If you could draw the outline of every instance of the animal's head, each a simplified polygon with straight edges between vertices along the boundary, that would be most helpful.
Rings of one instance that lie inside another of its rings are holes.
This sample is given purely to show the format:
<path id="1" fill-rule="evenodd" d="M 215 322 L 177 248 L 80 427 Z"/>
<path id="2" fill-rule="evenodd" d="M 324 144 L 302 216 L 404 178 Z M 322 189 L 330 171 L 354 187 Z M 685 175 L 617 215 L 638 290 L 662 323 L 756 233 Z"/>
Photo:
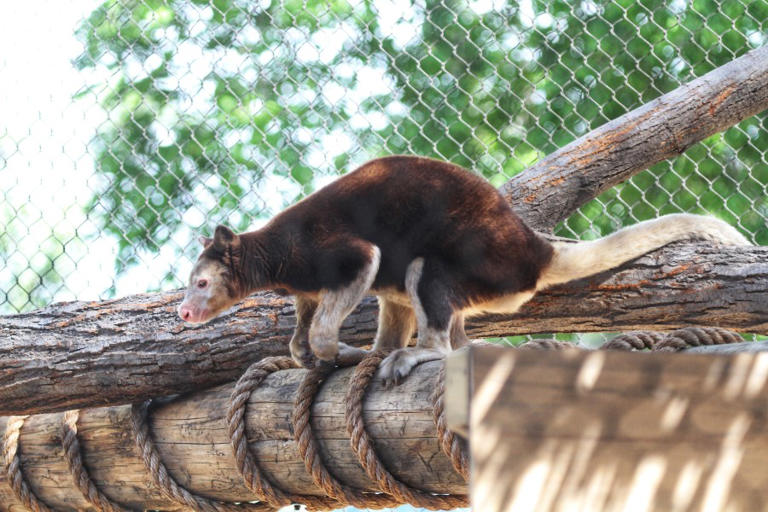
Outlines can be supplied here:
<path id="1" fill-rule="evenodd" d="M 191 273 L 187 290 L 178 311 L 179 316 L 185 321 L 192 323 L 200 323 L 207 322 L 245 297 L 248 291 L 239 268 L 242 247 L 240 237 L 228 228 L 220 225 L 216 229 L 213 238 L 202 237 L 198 238 L 204 248 Z"/>

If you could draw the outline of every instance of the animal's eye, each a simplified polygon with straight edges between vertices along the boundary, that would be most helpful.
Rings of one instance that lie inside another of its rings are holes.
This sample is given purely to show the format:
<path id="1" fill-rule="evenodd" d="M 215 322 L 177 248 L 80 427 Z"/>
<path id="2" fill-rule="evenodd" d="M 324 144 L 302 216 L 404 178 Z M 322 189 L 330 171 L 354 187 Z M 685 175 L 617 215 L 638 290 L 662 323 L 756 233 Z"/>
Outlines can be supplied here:
<path id="1" fill-rule="evenodd" d="M 197 287 L 201 289 L 205 288 L 208 284 L 208 281 L 205 279 L 200 279 L 197 283 Z"/>

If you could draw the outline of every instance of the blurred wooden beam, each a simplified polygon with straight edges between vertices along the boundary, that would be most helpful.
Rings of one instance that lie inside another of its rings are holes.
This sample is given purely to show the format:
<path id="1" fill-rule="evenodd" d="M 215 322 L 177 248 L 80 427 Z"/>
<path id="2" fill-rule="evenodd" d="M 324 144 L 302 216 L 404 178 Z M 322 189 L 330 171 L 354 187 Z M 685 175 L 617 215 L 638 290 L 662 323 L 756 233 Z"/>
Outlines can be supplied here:
<path id="1" fill-rule="evenodd" d="M 476 507 L 481 503 L 483 512 L 579 510 L 601 511 L 618 510 L 654 511 L 687 510 L 766 510 L 768 499 L 768 470 L 764 467 L 768 449 L 768 417 L 765 412 L 768 353 L 717 355 L 565 350 L 544 353 L 489 346 L 475 347 L 449 356 L 448 380 L 458 387 L 465 386 L 469 406 L 447 400 L 447 417 L 457 429 L 469 428 L 472 469 L 471 497 Z"/>

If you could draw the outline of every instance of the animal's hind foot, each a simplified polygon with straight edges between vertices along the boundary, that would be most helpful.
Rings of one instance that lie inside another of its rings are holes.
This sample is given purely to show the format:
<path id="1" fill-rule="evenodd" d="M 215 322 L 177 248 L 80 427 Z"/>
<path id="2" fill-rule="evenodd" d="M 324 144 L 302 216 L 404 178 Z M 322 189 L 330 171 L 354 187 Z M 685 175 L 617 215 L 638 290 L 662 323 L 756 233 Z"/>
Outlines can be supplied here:
<path id="1" fill-rule="evenodd" d="M 340 343 L 338 341 L 337 333 L 315 332 L 310 329 L 309 338 L 309 344 L 311 348 L 311 351 L 316 358 L 329 362 L 335 362 L 338 356 Z"/>
<path id="2" fill-rule="evenodd" d="M 383 360 L 379 367 L 378 374 L 382 379 L 385 387 L 389 388 L 402 383 L 404 379 L 408 376 L 415 366 L 424 362 L 443 359 L 449 353 L 440 349 L 426 349 L 415 347 L 417 348 L 403 348 L 395 350 Z"/>
<path id="3" fill-rule="evenodd" d="M 338 343 L 339 350 L 338 354 L 334 360 L 326 360 L 318 358 L 307 346 L 305 350 L 291 348 L 291 357 L 302 367 L 308 369 L 326 367 L 330 366 L 347 367 L 357 365 L 365 356 L 369 354 L 369 351 L 359 348 L 350 346 L 344 343 Z"/>

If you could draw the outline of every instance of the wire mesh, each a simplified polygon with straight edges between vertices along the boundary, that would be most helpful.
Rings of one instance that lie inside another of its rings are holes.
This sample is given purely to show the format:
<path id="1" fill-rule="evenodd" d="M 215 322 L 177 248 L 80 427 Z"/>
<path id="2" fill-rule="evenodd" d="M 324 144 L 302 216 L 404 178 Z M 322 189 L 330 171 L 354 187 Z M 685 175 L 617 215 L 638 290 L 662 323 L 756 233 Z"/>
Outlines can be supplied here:
<path id="1" fill-rule="evenodd" d="M 19 313 L 59 300 L 94 299 L 182 286 L 198 250 L 195 240 L 221 222 L 240 230 L 257 227 L 281 209 L 370 158 L 393 153 L 419 154 L 448 160 L 478 172 L 498 186 L 535 161 L 585 133 L 767 42 L 768 0 L 579 1 L 417 0 L 121 0 L 57 2 L 50 1 L 5 5 L 0 43 L 10 51 L 1 56 L 0 153 L 0 313 Z M 757 244 L 768 244 L 768 116 L 762 113 L 696 145 L 679 158 L 657 165 L 590 202 L 557 228 L 558 235 L 593 239 L 643 219 L 679 211 L 714 214 L 733 224 Z"/>
<path id="2" fill-rule="evenodd" d="M 0 131 L 0 312 L 22 312 L 57 300 L 92 299 L 182 286 L 198 250 L 195 240 L 221 222 L 241 231 L 259 226 L 282 208 L 370 158 L 391 153 L 420 154 L 448 160 L 476 171 L 498 186 L 536 160 L 602 124 L 766 42 L 768 31 L 768 0 L 619 1 L 596 1 L 399 0 L 335 1 L 297 0 L 111 0 L 84 3 L 78 13 L 50 2 L 19 16 L 23 41 L 42 55 L 59 55 L 54 75 L 71 77 L 64 84 L 30 62 L 20 75 L 7 55 L 0 64 L 2 76 L 15 76 L 3 113 L 8 122 Z M 768 123 L 763 113 L 697 145 L 677 159 L 657 165 L 588 203 L 557 229 L 560 235 L 593 239 L 640 220 L 679 211 L 715 214 L 733 224 L 756 243 L 767 244 Z M 59 30 L 62 52 L 40 40 L 42 11 L 47 11 L 51 32 Z M 24 92 L 30 74 L 38 86 Z"/>

